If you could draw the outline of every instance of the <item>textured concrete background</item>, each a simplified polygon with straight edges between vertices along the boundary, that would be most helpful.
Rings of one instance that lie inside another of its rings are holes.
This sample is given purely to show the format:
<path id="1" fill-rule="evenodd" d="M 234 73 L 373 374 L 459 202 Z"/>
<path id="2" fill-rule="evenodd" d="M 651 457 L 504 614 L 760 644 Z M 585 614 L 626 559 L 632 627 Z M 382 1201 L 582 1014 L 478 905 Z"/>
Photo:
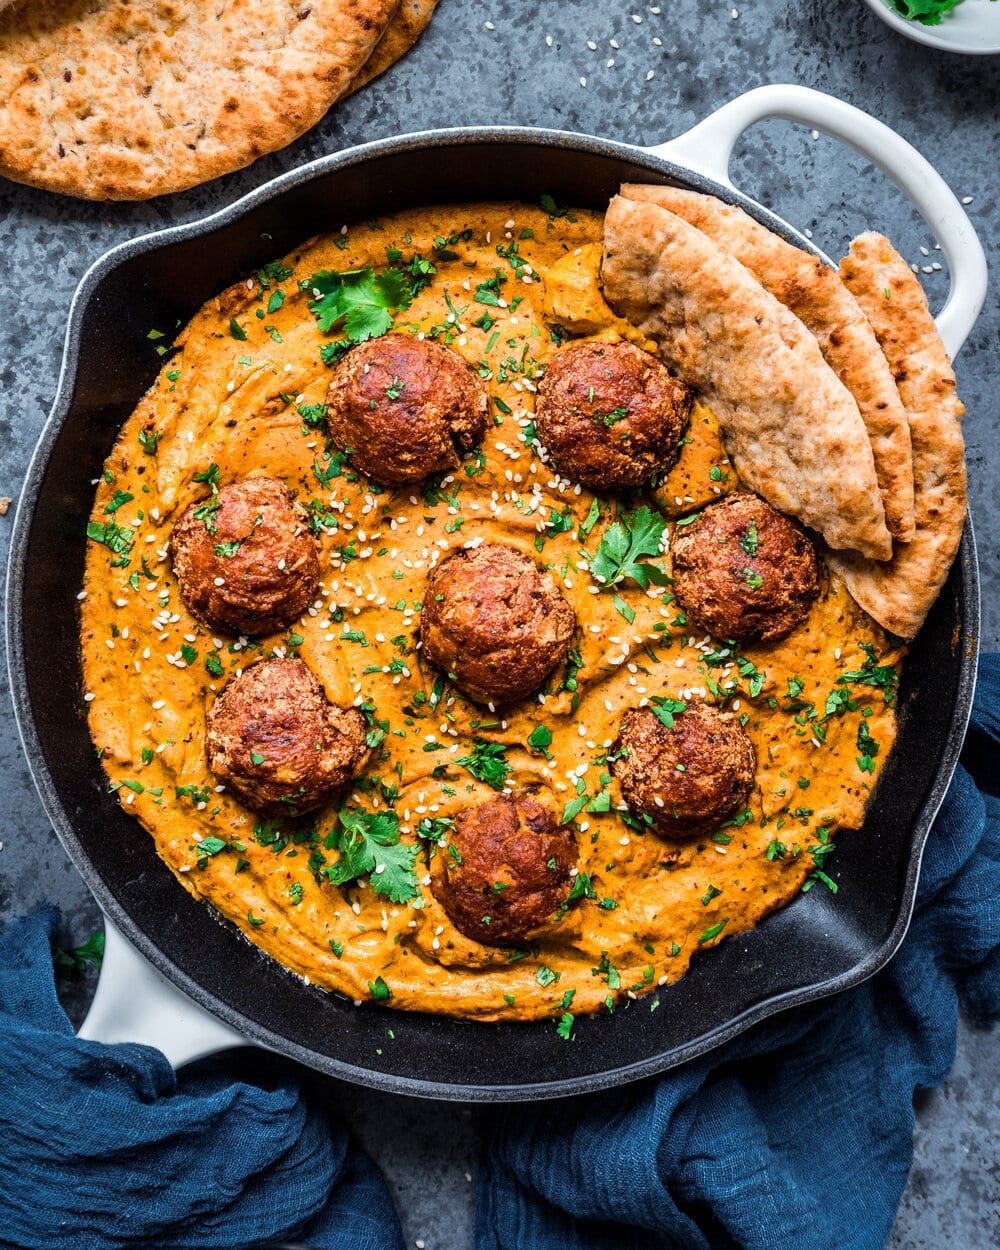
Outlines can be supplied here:
<path id="1" fill-rule="evenodd" d="M 112 244 L 148 230 L 202 216 L 302 161 L 369 139 L 438 126 L 504 123 L 538 124 L 651 145 L 679 133 L 743 90 L 768 82 L 796 82 L 834 93 L 885 120 L 921 150 L 962 198 L 996 271 L 1000 140 L 1000 59 L 956 57 L 909 42 L 883 26 L 859 0 L 834 5 L 818 0 L 787 5 L 768 0 L 662 0 L 662 13 L 621 0 L 562 0 L 558 5 L 510 0 L 442 0 L 433 26 L 415 52 L 297 143 L 243 171 L 186 194 L 140 205 L 92 205 L 0 183 L 0 496 L 16 496 L 55 390 L 66 314 L 75 285 L 89 264 Z M 918 1097 L 915 1164 L 890 1245 L 899 1250 L 945 1247 L 988 1250 L 1000 1244 L 1000 1057 L 995 1037 L 961 1027 L 955 1068 L 943 1088 Z M 907 257 L 923 265 L 935 263 L 934 240 L 916 213 L 866 159 L 809 130 L 775 122 L 759 125 L 737 148 L 733 180 L 838 256 L 853 233 L 873 226 L 889 234 Z M 396 1098 L 323 1081 L 318 1085 L 389 1173 L 410 1245 L 422 1238 L 428 1250 L 455 1250 L 471 1243 L 471 1181 L 484 1118 L 474 1109 Z M 96 908 L 49 827 L 26 770 L 11 715 L 5 673 L 0 678 L 0 766 L 6 811 L 0 856 L 0 922 L 48 898 L 63 906 L 67 939 L 81 941 L 99 924 Z M 995 282 L 978 325 L 956 364 L 960 390 L 967 404 L 968 458 L 984 585 L 984 646 L 1000 650 L 1000 519 L 998 513 L 1000 414 L 994 379 L 1000 343 L 1000 313 Z M 944 269 L 923 277 L 933 305 L 943 301 L 948 279 Z M 11 525 L 0 518 L 0 554 L 5 560 Z"/>

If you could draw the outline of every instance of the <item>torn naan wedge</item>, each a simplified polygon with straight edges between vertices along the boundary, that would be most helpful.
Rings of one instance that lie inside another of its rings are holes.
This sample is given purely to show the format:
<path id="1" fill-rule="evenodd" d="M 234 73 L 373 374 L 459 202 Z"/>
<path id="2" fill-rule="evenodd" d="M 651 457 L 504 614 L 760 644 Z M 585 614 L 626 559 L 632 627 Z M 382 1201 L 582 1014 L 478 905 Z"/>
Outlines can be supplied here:
<path id="1" fill-rule="evenodd" d="M 605 248 L 602 271 L 605 296 L 612 307 L 657 343 L 666 362 L 701 395 L 721 424 L 729 453 L 743 482 L 775 506 L 820 532 L 831 547 L 854 549 L 873 559 L 888 559 L 892 551 L 868 435 L 855 401 L 824 360 L 815 338 L 788 309 L 762 288 L 753 275 L 701 232 L 667 209 L 618 197 L 612 199 L 605 220 Z"/>
<path id="2" fill-rule="evenodd" d="M 908 544 L 896 544 L 892 561 L 880 565 L 851 553 L 831 552 L 828 559 L 857 602 L 882 626 L 902 638 L 914 637 L 944 584 L 960 543 L 967 503 L 964 446 L 960 420 L 965 408 L 956 395 L 954 373 L 932 318 L 924 291 L 909 267 L 882 235 L 868 232 L 855 239 L 841 265 L 841 276 L 867 315 L 891 368 L 909 421 L 913 453 L 916 534 Z"/>
<path id="3" fill-rule="evenodd" d="M 909 425 L 890 370 L 869 323 L 854 297 L 844 286 L 836 270 L 762 226 L 736 206 L 728 205 L 715 197 L 673 187 L 626 184 L 621 192 L 626 198 L 651 202 L 670 210 L 711 238 L 717 245 L 747 268 L 768 292 L 794 313 L 817 339 L 824 358 L 854 398 L 867 428 L 888 529 L 893 537 L 907 542 L 914 534 L 913 477 Z"/>

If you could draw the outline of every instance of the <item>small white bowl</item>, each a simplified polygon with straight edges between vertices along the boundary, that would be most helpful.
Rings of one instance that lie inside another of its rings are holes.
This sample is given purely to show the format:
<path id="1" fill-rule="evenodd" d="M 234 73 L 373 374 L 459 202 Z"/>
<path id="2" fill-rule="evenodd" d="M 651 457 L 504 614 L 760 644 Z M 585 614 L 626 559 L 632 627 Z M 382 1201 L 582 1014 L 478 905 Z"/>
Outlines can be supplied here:
<path id="1" fill-rule="evenodd" d="M 870 8 L 886 23 L 907 37 L 926 45 L 957 53 L 984 55 L 1000 53 L 1000 0 L 963 0 L 944 15 L 939 25 L 929 27 L 918 21 L 905 19 L 892 8 L 888 0 L 865 0 Z"/>

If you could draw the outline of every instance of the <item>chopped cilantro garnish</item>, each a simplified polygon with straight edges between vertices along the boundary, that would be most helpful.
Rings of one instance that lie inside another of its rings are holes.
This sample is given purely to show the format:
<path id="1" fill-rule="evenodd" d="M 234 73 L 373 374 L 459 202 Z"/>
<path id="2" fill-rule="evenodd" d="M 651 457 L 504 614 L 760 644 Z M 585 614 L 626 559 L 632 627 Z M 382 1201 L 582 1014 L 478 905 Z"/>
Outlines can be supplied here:
<path id="1" fill-rule="evenodd" d="M 471 755 L 460 757 L 456 762 L 467 770 L 474 777 L 498 791 L 503 789 L 507 777 L 511 770 L 505 755 L 506 747 L 502 744 L 475 738 Z"/>
<path id="2" fill-rule="evenodd" d="M 716 924 L 705 930 L 698 938 L 698 943 L 703 944 L 717 937 L 721 933 L 728 923 L 728 918 L 724 918 Z"/>
<path id="3" fill-rule="evenodd" d="M 527 743 L 532 750 L 541 753 L 547 758 L 552 758 L 548 750 L 553 738 L 552 731 L 545 725 L 537 725 L 528 738 Z"/>
<path id="4" fill-rule="evenodd" d="M 744 534 L 739 540 L 739 545 L 744 552 L 751 558 L 755 557 L 758 552 L 760 543 L 756 521 L 752 518 Z"/>
<path id="5" fill-rule="evenodd" d="M 368 989 L 375 1001 L 386 1001 L 393 996 L 391 989 L 380 975 L 374 982 L 368 982 Z"/>
<path id="6" fill-rule="evenodd" d="M 891 706 L 894 701 L 898 682 L 898 674 L 894 665 L 878 665 L 873 646 L 869 643 L 862 643 L 861 646 L 867 657 L 864 666 L 858 670 L 845 672 L 837 678 L 838 684 L 865 684 L 882 690 L 886 705 Z"/>
<path id="7" fill-rule="evenodd" d="M 113 514 L 124 504 L 133 500 L 136 496 L 126 491 L 117 488 L 113 496 L 104 509 L 105 514 Z"/>
<path id="8" fill-rule="evenodd" d="M 650 700 L 649 706 L 657 718 L 666 728 L 670 729 L 674 728 L 674 717 L 686 711 L 688 705 L 683 701 L 663 697 L 653 696 Z"/>

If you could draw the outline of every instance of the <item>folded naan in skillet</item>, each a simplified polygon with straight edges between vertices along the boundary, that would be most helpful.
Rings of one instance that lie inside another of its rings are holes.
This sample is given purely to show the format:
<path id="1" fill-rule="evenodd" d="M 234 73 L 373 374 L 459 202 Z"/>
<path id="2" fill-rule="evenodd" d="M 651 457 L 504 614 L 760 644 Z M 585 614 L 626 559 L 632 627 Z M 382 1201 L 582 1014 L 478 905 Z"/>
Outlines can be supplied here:
<path id="1" fill-rule="evenodd" d="M 611 200 L 605 222 L 605 248 L 602 271 L 605 294 L 611 306 L 657 343 L 667 364 L 700 393 L 721 423 L 728 450 L 744 483 L 774 505 L 819 532 L 831 547 L 852 549 L 874 560 L 890 558 L 893 544 L 886 525 L 869 437 L 855 401 L 825 361 L 816 340 L 797 317 L 766 290 L 748 270 L 700 231 L 666 208 L 618 197 Z"/>
<path id="2" fill-rule="evenodd" d="M 888 365 L 865 315 L 834 269 L 760 225 L 742 210 L 714 197 L 673 187 L 626 184 L 621 192 L 626 198 L 654 203 L 677 214 L 745 266 L 769 293 L 793 312 L 816 338 L 824 358 L 854 398 L 867 428 L 888 529 L 893 537 L 907 542 L 914 534 L 912 455 L 908 422 Z"/>
<path id="3" fill-rule="evenodd" d="M 960 544 L 967 503 L 964 446 L 960 420 L 965 408 L 956 395 L 953 369 L 929 311 L 927 299 L 914 273 L 883 236 L 869 231 L 855 239 L 841 265 L 841 276 L 869 319 L 893 373 L 909 421 L 913 454 L 916 532 L 909 544 L 896 543 L 891 562 L 877 563 L 850 552 L 830 552 L 830 565 L 841 575 L 854 598 L 879 623 L 902 638 L 914 637 L 941 589 Z"/>

